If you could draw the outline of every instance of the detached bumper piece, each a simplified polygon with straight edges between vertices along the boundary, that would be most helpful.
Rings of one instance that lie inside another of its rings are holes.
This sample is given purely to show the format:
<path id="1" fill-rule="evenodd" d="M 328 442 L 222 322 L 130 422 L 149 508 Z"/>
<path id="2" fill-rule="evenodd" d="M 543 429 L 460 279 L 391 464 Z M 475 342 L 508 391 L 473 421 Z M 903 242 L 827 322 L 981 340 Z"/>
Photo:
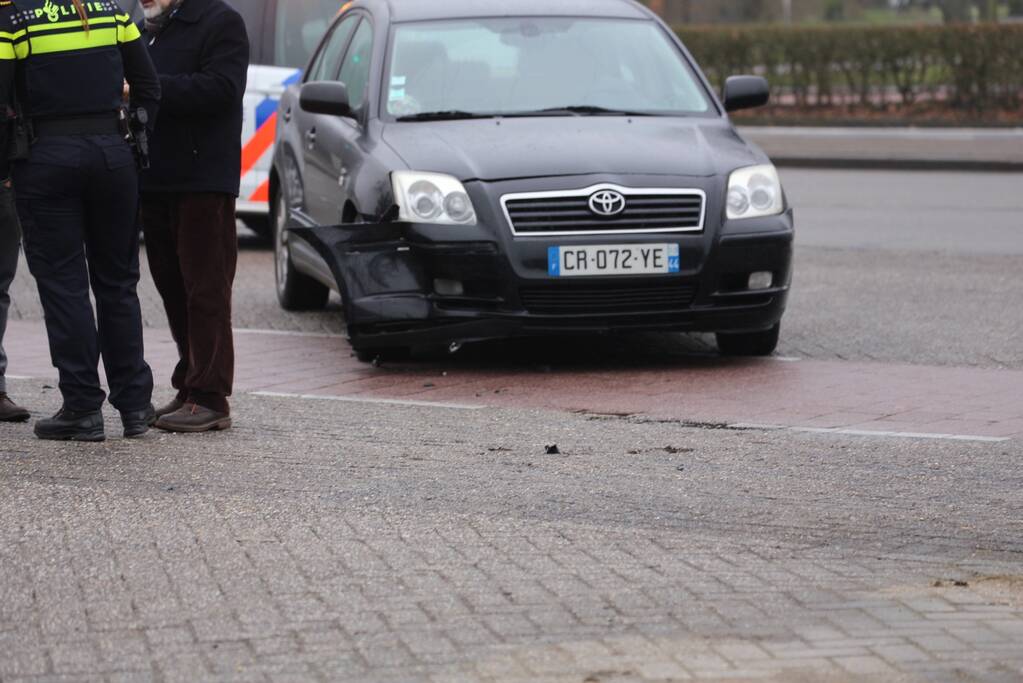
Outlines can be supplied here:
<path id="1" fill-rule="evenodd" d="M 637 331 L 744 331 L 769 329 L 781 319 L 787 299 L 792 249 L 792 233 L 723 238 L 697 275 L 582 278 L 570 281 L 547 277 L 522 277 L 511 264 L 517 256 L 505 254 L 497 242 L 452 239 L 438 242 L 436 229 L 403 223 L 291 228 L 293 233 L 314 246 L 331 269 L 342 295 L 350 339 L 356 349 L 442 344 L 538 334 Z M 744 288 L 753 271 L 771 271 L 773 287 L 753 292 Z M 523 270 L 535 264 L 521 258 Z"/>
<path id="2" fill-rule="evenodd" d="M 482 332 L 468 337 L 449 334 L 447 328 L 460 323 L 484 322 L 450 312 L 447 308 L 470 309 L 479 313 L 498 310 L 503 302 L 493 285 L 507 269 L 506 261 L 492 242 L 463 242 L 439 243 L 425 238 L 410 224 L 386 223 L 292 228 L 292 233 L 311 244 L 329 266 L 340 290 L 350 337 L 354 348 L 439 343 L 454 339 L 468 341 L 502 335 Z M 455 296 L 443 296 L 435 293 L 435 282 L 445 280 L 461 283 L 461 292 Z"/>

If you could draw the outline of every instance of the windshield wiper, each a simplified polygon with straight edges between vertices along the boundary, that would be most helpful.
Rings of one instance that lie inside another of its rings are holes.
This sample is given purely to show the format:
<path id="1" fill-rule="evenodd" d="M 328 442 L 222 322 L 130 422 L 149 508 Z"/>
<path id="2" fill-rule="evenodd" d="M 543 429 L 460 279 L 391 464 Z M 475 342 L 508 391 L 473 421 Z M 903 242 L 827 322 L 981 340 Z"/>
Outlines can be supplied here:
<path id="1" fill-rule="evenodd" d="M 494 118 L 494 114 L 480 113 L 476 113 L 458 110 L 444 110 L 442 111 L 423 112 L 411 115 L 399 116 L 396 120 L 400 122 L 427 121 L 459 120 L 466 119 L 481 119 Z"/>
<path id="2" fill-rule="evenodd" d="M 508 117 L 522 117 L 564 114 L 585 116 L 589 115 L 596 116 L 608 115 L 617 116 L 654 116 L 656 115 L 646 112 L 613 109 L 591 105 L 569 105 L 571 106 L 554 107 L 531 111 L 516 112 L 502 115 Z"/>
<path id="3" fill-rule="evenodd" d="M 400 116 L 395 119 L 400 122 L 433 121 L 455 120 L 555 116 L 656 116 L 656 114 L 644 112 L 612 109 L 589 105 L 572 105 L 568 106 L 547 108 L 538 110 L 494 113 L 478 112 L 471 112 L 460 110 L 441 110 Z"/>

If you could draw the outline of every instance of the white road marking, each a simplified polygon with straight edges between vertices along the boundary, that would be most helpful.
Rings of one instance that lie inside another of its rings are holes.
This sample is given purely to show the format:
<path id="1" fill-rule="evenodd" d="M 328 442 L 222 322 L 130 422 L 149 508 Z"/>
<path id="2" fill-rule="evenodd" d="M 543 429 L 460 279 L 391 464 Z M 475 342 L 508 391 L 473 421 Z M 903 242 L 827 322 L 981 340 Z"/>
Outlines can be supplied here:
<path id="1" fill-rule="evenodd" d="M 423 407 L 473 411 L 486 409 L 486 406 L 478 405 L 409 400 L 366 398 L 354 396 L 333 396 L 271 392 L 251 392 L 250 395 L 277 398 L 290 398 L 294 399 L 357 403 L 414 407 Z"/>
<path id="2" fill-rule="evenodd" d="M 736 429 L 743 429 L 773 431 L 787 431 L 800 433 L 823 434 L 885 438 L 929 440 L 964 441 L 991 443 L 1002 443 L 1012 440 L 1008 437 L 994 437 L 974 435 L 927 433 L 861 430 L 838 428 L 816 428 L 776 425 L 752 424 L 735 424 L 730 426 Z"/>

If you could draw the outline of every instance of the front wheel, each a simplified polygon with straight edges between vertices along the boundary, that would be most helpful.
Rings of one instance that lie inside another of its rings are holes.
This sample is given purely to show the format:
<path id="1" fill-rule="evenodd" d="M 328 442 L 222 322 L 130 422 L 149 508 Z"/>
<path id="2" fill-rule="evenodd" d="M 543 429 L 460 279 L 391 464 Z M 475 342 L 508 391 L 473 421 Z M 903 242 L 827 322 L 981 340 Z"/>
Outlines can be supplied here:
<path id="1" fill-rule="evenodd" d="M 290 311 L 322 310 L 328 302 L 330 290 L 325 286 L 312 278 L 297 271 L 292 260 L 287 227 L 287 199 L 281 191 L 274 204 L 274 252 L 276 289 L 279 302 L 283 309 Z"/>
<path id="2" fill-rule="evenodd" d="M 363 363 L 374 364 L 385 362 L 400 362 L 409 360 L 412 355 L 412 349 L 405 347 L 391 347 L 381 348 L 366 347 L 354 349 L 357 360 Z"/>
<path id="3" fill-rule="evenodd" d="M 769 330 L 749 333 L 717 333 L 716 338 L 719 349 L 722 354 L 728 356 L 749 356 L 760 357 L 773 355 L 777 347 L 780 335 L 780 323 Z"/>

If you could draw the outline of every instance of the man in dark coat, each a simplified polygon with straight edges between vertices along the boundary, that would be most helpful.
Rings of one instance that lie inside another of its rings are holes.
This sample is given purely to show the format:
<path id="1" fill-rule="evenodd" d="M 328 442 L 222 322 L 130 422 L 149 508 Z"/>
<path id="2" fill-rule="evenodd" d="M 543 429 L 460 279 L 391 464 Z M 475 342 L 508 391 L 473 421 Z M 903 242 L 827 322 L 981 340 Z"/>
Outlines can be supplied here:
<path id="1" fill-rule="evenodd" d="M 246 86 L 249 46 L 243 18 L 222 0 L 140 0 L 146 17 L 143 35 L 160 77 L 164 97 L 151 141 L 151 169 L 142 176 L 142 219 L 150 268 L 163 300 L 180 359 L 171 379 L 177 394 L 172 402 L 158 410 L 157 427 L 171 432 L 200 432 L 230 428 L 231 422 L 228 398 L 233 391 L 234 355 L 231 322 L 231 293 L 237 260 L 235 205 L 239 190 L 241 155 L 242 101 Z"/>

